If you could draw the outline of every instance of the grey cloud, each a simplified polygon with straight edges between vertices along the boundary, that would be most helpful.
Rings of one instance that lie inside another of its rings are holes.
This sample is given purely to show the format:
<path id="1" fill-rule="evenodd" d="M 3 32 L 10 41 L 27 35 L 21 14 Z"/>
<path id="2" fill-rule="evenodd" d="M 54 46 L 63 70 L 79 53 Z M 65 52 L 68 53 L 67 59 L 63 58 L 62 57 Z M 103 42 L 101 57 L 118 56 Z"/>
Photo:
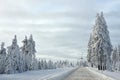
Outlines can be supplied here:
<path id="1" fill-rule="evenodd" d="M 6 46 L 11 44 L 11 41 L 14 35 L 14 34 L 18 35 L 18 43 L 19 43 L 21 47 L 22 45 L 21 41 L 23 40 L 25 35 L 33 34 L 34 38 L 36 42 L 37 55 L 39 56 L 43 55 L 50 56 L 76 59 L 83 51 L 85 57 L 87 53 L 87 45 L 89 37 L 89 34 L 92 30 L 92 28 L 94 24 L 95 17 L 97 12 L 102 11 L 105 13 L 105 17 L 110 31 L 110 34 L 113 45 L 114 45 L 118 44 L 120 39 L 119 38 L 119 29 L 120 31 L 119 24 L 120 23 L 119 16 L 119 5 L 120 1 L 113 1 L 105 0 L 107 1 L 102 0 L 98 1 L 84 0 L 33 0 L 18 0 L 20 1 L 12 0 L 11 1 L 5 0 L 0 0 L 1 4 L 0 5 L 0 35 L 2 35 L 0 38 L 0 42 L 4 41 L 6 42 Z"/>

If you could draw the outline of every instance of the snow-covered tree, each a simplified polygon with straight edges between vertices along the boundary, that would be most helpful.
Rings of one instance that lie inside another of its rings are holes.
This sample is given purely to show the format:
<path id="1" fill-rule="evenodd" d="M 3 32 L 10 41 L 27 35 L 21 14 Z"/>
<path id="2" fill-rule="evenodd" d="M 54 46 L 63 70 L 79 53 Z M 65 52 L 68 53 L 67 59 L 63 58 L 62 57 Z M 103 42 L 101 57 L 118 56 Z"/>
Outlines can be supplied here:
<path id="1" fill-rule="evenodd" d="M 46 64 L 44 60 L 42 60 L 41 59 L 40 64 L 41 69 L 45 69 L 45 64 Z"/>
<path id="2" fill-rule="evenodd" d="M 92 35 L 90 35 L 90 38 L 88 44 L 88 55 L 87 56 L 88 62 L 91 62 L 91 58 L 92 50 Z"/>
<path id="3" fill-rule="evenodd" d="M 116 48 L 114 49 L 113 50 L 111 55 L 112 67 L 113 72 L 116 68 L 117 60 L 117 48 Z"/>
<path id="4" fill-rule="evenodd" d="M 33 70 L 38 70 L 38 60 L 35 58 L 32 59 L 32 64 Z"/>
<path id="5" fill-rule="evenodd" d="M 20 62 L 19 63 L 20 59 L 19 61 L 20 57 L 20 52 L 19 47 L 17 43 L 16 34 L 12 42 L 12 45 L 8 47 L 8 54 L 6 60 L 6 66 L 5 73 L 11 74 L 12 73 L 20 72 L 20 66 L 22 65 L 19 64 Z"/>
<path id="6" fill-rule="evenodd" d="M 37 60 L 35 54 L 36 53 L 35 46 L 35 40 L 34 42 L 33 38 L 31 34 L 29 39 L 27 39 L 26 35 L 25 38 L 22 42 L 23 42 L 23 45 L 20 49 L 17 43 L 17 38 L 15 34 L 14 40 L 13 38 L 12 43 L 8 48 L 7 53 L 6 50 L 4 47 L 4 43 L 2 43 L 0 51 L 0 73 L 5 73 L 9 74 L 18 73 L 30 70 L 45 69 L 52 69 L 65 67 L 69 67 L 74 66 L 74 64 L 69 62 L 70 61 L 65 60 L 67 61 L 61 61 L 53 62 L 52 60 L 46 61 L 48 60 Z"/>
<path id="7" fill-rule="evenodd" d="M 106 22 L 103 15 L 103 12 L 99 13 L 101 14 L 97 14 L 94 27 L 93 26 L 93 31 L 92 31 L 88 45 L 88 59 L 92 66 L 98 67 L 100 69 L 109 69 L 110 71 L 111 67 L 111 60 L 110 56 L 111 56 L 112 47 L 109 35 L 109 31 L 108 31 Z"/>
<path id="8" fill-rule="evenodd" d="M 63 67 L 63 63 L 60 59 L 60 61 L 56 61 L 55 64 L 57 68 L 62 68 Z"/>
<path id="9" fill-rule="evenodd" d="M 118 69 L 120 72 L 120 45 L 118 45 L 117 54 L 117 58 L 118 62 L 117 63 Z"/>
<path id="10" fill-rule="evenodd" d="M 43 69 L 48 69 L 48 65 L 46 60 L 44 60 L 43 63 Z"/>
<path id="11" fill-rule="evenodd" d="M 41 61 L 39 58 L 38 65 L 38 69 L 43 69 L 41 70 L 48 69 L 55 69 L 56 67 L 55 62 L 51 61 L 53 60 L 47 60 L 49 61 L 45 60 L 41 59 Z"/>
<path id="12" fill-rule="evenodd" d="M 5 67 L 6 54 L 6 49 L 4 47 L 4 42 L 2 42 L 0 52 L 0 74 L 4 73 Z"/>
<path id="13" fill-rule="evenodd" d="M 38 64 L 38 69 L 41 69 L 41 61 L 39 59 Z"/>
<path id="14" fill-rule="evenodd" d="M 113 49 L 111 57 L 112 63 L 112 70 L 115 71 L 120 71 L 120 45 L 117 46 L 119 47 L 117 47 L 114 49 Z"/>
<path id="15" fill-rule="evenodd" d="M 24 72 L 25 70 L 25 58 L 24 53 L 23 55 L 21 51 L 20 50 L 19 62 L 19 66 L 20 64 L 19 68 L 19 72 Z"/>
<path id="16" fill-rule="evenodd" d="M 27 66 L 28 68 L 27 64 L 27 60 L 26 56 L 28 53 L 28 51 L 26 51 L 27 43 L 28 43 L 27 36 L 25 36 L 25 39 L 21 42 L 23 42 L 23 46 L 21 48 L 21 56 L 23 61 L 22 65 L 23 67 L 23 71 L 27 71 L 28 70 Z"/>
<path id="17" fill-rule="evenodd" d="M 50 60 L 48 62 L 48 69 L 54 69 L 55 67 L 54 63 Z"/>
<path id="18" fill-rule="evenodd" d="M 26 38 L 28 37 L 25 37 L 25 39 L 23 41 L 22 54 L 24 55 L 25 65 L 25 71 L 29 70 L 33 70 L 37 68 L 36 67 L 35 65 L 38 63 L 36 63 L 35 52 L 36 54 L 35 45 L 35 40 L 34 42 L 33 38 L 31 34 L 29 39 Z"/>
<path id="19" fill-rule="evenodd" d="M 28 54 L 30 57 L 32 62 L 31 63 L 31 68 L 32 70 L 36 69 L 37 65 L 38 66 L 36 62 L 36 58 L 35 55 L 36 51 L 35 46 L 35 40 L 34 42 L 33 38 L 31 34 L 30 37 L 28 41 L 27 50 L 28 48 Z"/>

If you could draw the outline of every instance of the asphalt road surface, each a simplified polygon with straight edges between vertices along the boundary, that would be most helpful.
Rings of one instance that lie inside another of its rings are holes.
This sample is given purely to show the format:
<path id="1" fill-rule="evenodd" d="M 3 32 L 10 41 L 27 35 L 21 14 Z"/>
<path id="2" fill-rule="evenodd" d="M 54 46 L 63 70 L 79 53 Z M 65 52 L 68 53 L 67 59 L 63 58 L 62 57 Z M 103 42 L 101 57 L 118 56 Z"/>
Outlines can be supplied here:
<path id="1" fill-rule="evenodd" d="M 104 77 L 100 75 L 96 74 L 89 70 L 87 69 L 89 68 L 80 68 L 75 71 L 76 72 L 70 73 L 72 74 L 68 76 L 65 80 L 112 80 L 114 79 L 110 79 L 106 77 Z"/>

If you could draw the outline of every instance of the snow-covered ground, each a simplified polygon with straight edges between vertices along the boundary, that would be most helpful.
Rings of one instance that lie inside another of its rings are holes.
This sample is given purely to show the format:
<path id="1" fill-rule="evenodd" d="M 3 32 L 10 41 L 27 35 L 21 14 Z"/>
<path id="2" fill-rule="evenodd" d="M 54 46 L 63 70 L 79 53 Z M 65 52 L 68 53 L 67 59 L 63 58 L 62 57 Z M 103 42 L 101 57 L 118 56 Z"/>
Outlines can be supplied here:
<path id="1" fill-rule="evenodd" d="M 115 80 L 111 78 L 107 76 L 106 76 L 103 74 L 97 72 L 86 67 L 81 67 L 78 69 L 66 78 L 65 80 Z"/>
<path id="2" fill-rule="evenodd" d="M 1 74 L 0 76 L 0 80 L 61 80 L 65 78 L 63 77 L 65 77 L 71 73 L 71 72 L 75 70 L 75 68 L 60 68 L 58 69 L 45 70 L 33 71 L 28 71 L 23 73 L 13 74 Z"/>
<path id="3" fill-rule="evenodd" d="M 91 70 L 95 72 L 97 72 L 101 74 L 103 74 L 112 78 L 115 80 L 120 80 L 120 72 L 112 72 L 105 70 L 107 71 L 100 71 L 95 68 L 89 68 L 89 70 Z"/>

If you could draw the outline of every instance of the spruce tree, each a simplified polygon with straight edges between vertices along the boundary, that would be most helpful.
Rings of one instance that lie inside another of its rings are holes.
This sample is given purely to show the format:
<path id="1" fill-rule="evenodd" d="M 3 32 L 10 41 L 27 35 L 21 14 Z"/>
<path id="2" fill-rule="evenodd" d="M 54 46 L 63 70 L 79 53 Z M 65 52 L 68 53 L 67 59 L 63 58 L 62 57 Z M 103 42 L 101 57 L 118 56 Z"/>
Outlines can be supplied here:
<path id="1" fill-rule="evenodd" d="M 33 70 L 37 68 L 38 64 L 37 66 L 37 63 L 35 55 L 36 51 L 35 46 L 35 40 L 34 42 L 33 37 L 34 36 L 30 35 L 30 39 L 29 37 L 27 48 L 28 48 L 28 54 L 31 61 L 30 64 L 29 69 Z"/>
<path id="2" fill-rule="evenodd" d="M 118 50 L 117 48 L 118 52 L 117 50 L 118 56 L 117 55 L 118 60 L 118 69 L 120 72 L 120 45 L 118 45 Z"/>
<path id="3" fill-rule="evenodd" d="M 6 49 L 4 47 L 4 42 L 2 42 L 0 52 L 0 74 L 4 73 L 5 67 L 6 55 Z"/>
<path id="4" fill-rule="evenodd" d="M 112 68 L 113 71 L 115 71 L 117 60 L 117 48 L 113 49 L 111 56 Z"/>
<path id="5" fill-rule="evenodd" d="M 26 57 L 28 53 L 27 49 L 26 51 L 27 43 L 28 43 L 27 36 L 25 36 L 25 39 L 21 42 L 23 42 L 23 46 L 21 48 L 21 56 L 23 61 L 22 65 L 23 63 L 23 71 L 27 71 L 28 69 L 27 62 L 27 58 Z"/>
<path id="6" fill-rule="evenodd" d="M 101 14 L 97 14 L 94 27 L 93 26 L 93 31 L 92 31 L 88 45 L 88 59 L 92 66 L 98 67 L 100 69 L 106 69 L 106 68 L 110 70 L 111 68 L 111 60 L 110 56 L 111 56 L 112 47 L 109 35 L 109 31 L 108 31 L 106 22 L 103 15 L 103 12 L 99 13 Z"/>
<path id="7" fill-rule="evenodd" d="M 18 47 L 17 43 L 16 34 L 12 42 L 12 45 L 8 47 L 8 54 L 6 60 L 6 66 L 5 73 L 12 74 L 10 73 L 15 73 L 20 71 L 20 70 L 19 66 L 20 68 L 19 62 L 20 64 L 19 60 L 20 58 L 20 54 L 19 45 Z"/>
<path id="8" fill-rule="evenodd" d="M 25 67 L 25 71 L 29 70 L 33 70 L 36 69 L 38 65 L 37 66 L 35 55 L 36 52 L 35 47 L 35 40 L 34 42 L 33 38 L 31 34 L 29 39 L 27 39 L 27 38 L 26 36 L 24 40 L 23 41 L 23 47 L 20 49 L 22 49 L 22 53 L 24 56 L 24 58 L 23 58 L 25 61 L 24 65 Z"/>

